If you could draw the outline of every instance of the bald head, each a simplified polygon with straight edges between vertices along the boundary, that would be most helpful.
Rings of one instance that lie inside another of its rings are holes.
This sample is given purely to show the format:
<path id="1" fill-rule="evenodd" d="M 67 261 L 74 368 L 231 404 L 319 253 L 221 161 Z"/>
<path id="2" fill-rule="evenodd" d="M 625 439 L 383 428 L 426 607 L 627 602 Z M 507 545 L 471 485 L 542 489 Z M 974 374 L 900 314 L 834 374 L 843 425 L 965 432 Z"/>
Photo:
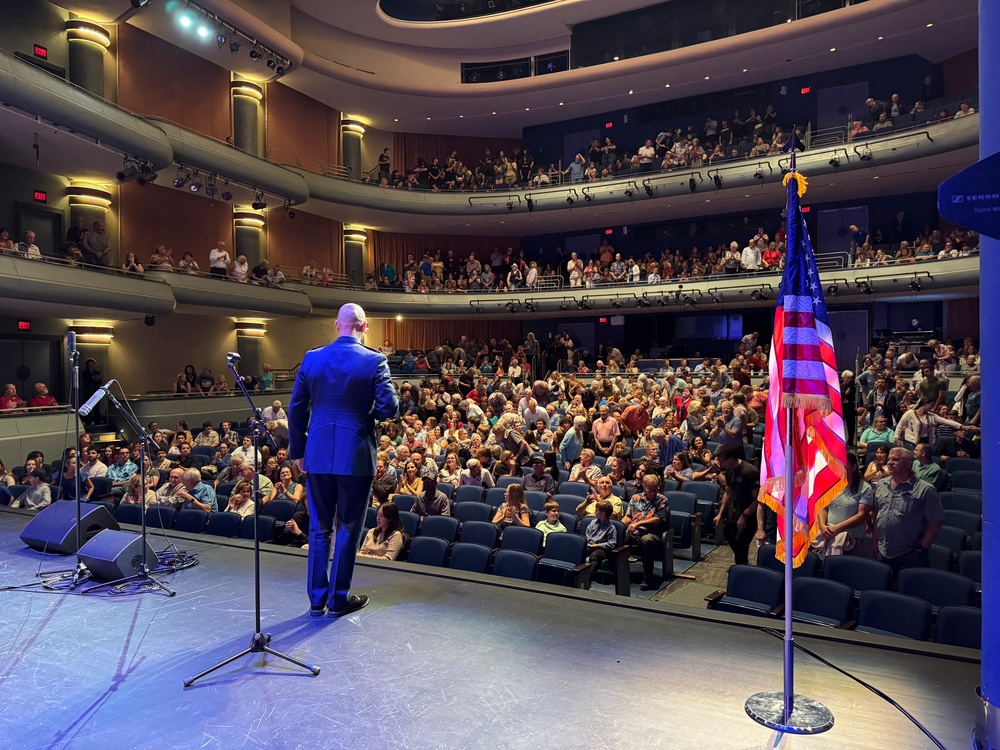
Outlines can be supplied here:
<path id="1" fill-rule="evenodd" d="M 341 307 L 338 313 L 336 326 L 340 335 L 345 336 L 352 336 L 360 341 L 363 340 L 367 327 L 367 322 L 365 312 L 359 305 L 352 303 L 347 303 Z"/>

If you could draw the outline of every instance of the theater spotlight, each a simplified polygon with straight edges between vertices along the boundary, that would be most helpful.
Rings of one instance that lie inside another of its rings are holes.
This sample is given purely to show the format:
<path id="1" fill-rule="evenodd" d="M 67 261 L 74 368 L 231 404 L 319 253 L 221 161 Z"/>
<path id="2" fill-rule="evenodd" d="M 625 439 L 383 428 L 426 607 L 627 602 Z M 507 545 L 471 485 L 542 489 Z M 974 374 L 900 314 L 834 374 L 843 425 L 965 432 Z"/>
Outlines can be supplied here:
<path id="1" fill-rule="evenodd" d="M 666 305 L 666 301 L 665 296 L 661 295 L 657 300 L 657 305 L 660 307 L 665 307 Z"/>
<path id="2" fill-rule="evenodd" d="M 722 188 L 723 181 L 720 175 L 717 172 L 712 178 L 715 185 L 717 191 Z"/>
<path id="3" fill-rule="evenodd" d="M 220 197 L 221 197 L 223 201 L 229 202 L 233 199 L 233 195 L 228 188 L 228 183 L 226 183 Z"/>
<path id="4" fill-rule="evenodd" d="M 533 211 L 535 206 L 535 202 L 530 196 L 526 196 L 526 203 L 529 213 Z"/>
<path id="5" fill-rule="evenodd" d="M 832 283 L 834 284 L 829 285 L 826 290 L 827 296 L 834 297 L 838 297 L 840 293 L 839 287 L 836 283 Z"/>
<path id="6" fill-rule="evenodd" d="M 593 310 L 593 305 L 587 298 L 583 298 L 577 301 L 577 305 L 578 309 L 583 310 Z"/>
<path id="7" fill-rule="evenodd" d="M 619 298 L 615 297 L 612 301 L 612 307 L 616 309 L 621 309 L 622 305 L 622 303 Z"/>
<path id="8" fill-rule="evenodd" d="M 762 287 L 751 292 L 751 299 L 757 301 L 765 301 L 769 299 L 770 295 L 770 290 L 766 287 Z"/>
<path id="9" fill-rule="evenodd" d="M 692 193 L 696 192 L 697 188 L 697 183 L 694 177 L 690 177 L 688 182 L 689 190 Z"/>
<path id="10" fill-rule="evenodd" d="M 563 301 L 559 303 L 558 309 L 561 311 L 568 311 L 569 307 L 567 303 Z"/>
<path id="11" fill-rule="evenodd" d="M 514 313 L 516 310 L 516 305 L 511 301 L 505 302 L 504 308 L 510 313 Z"/>
<path id="12" fill-rule="evenodd" d="M 683 302 L 685 306 L 692 307 L 696 306 L 697 302 L 696 302 L 695 298 L 688 294 L 683 296 Z"/>
<path id="13" fill-rule="evenodd" d="M 588 203 L 592 202 L 593 198 L 591 194 L 589 193 L 584 193 L 584 197 L 585 199 Z"/>
<path id="14" fill-rule="evenodd" d="M 536 309 L 534 304 L 531 300 L 525 302 L 525 307 L 526 311 L 530 313 L 534 313 Z"/>
<path id="15" fill-rule="evenodd" d="M 915 278 L 909 282 L 909 287 L 915 294 L 921 291 L 922 285 L 918 278 Z"/>
<path id="16" fill-rule="evenodd" d="M 138 174 L 136 177 L 136 183 L 141 186 L 144 186 L 155 181 L 158 177 L 158 173 L 153 170 L 152 165 L 146 162 L 140 162 L 138 165 Z"/>
<path id="17" fill-rule="evenodd" d="M 856 283 L 858 290 L 866 294 L 870 294 L 873 292 L 873 288 L 871 284 L 868 280 L 858 280 Z"/>
<path id="18" fill-rule="evenodd" d="M 203 188 L 203 183 L 198 179 L 198 175 L 196 174 L 193 181 L 188 186 L 189 191 L 193 193 L 199 192 Z"/>
<path id="19" fill-rule="evenodd" d="M 718 294 L 717 290 L 709 290 L 710 295 L 713 303 L 720 306 L 723 302 L 722 296 Z"/>
<path id="20" fill-rule="evenodd" d="M 267 205 L 263 198 L 263 194 L 260 190 L 255 193 L 255 198 L 251 206 L 254 210 L 261 211 L 266 209 Z"/>
<path id="21" fill-rule="evenodd" d="M 864 150 L 859 154 L 861 160 L 866 163 L 871 164 L 873 160 L 873 155 L 869 146 L 865 146 Z"/>
<path id="22" fill-rule="evenodd" d="M 634 197 L 635 193 L 633 189 L 629 187 L 630 188 L 626 188 L 624 192 L 625 196 L 630 198 Z"/>
<path id="23" fill-rule="evenodd" d="M 835 157 L 828 161 L 830 166 L 836 170 L 841 166 L 841 162 L 839 158 Z"/>
<path id="24" fill-rule="evenodd" d="M 295 211 L 291 208 L 291 204 L 290 199 L 286 199 L 283 205 L 284 211 L 287 219 L 294 219 L 296 215 Z"/>
<path id="25" fill-rule="evenodd" d="M 512 212 L 514 206 L 513 201 L 509 200 L 506 203 L 506 209 L 508 213 Z"/>
<path id="26" fill-rule="evenodd" d="M 646 193 L 647 197 L 653 197 L 654 191 L 650 184 L 644 182 L 643 186 Z"/>
<path id="27" fill-rule="evenodd" d="M 205 193 L 209 198 L 214 198 L 217 194 L 218 190 L 215 181 L 214 176 L 211 176 L 206 180 Z"/>
<path id="28" fill-rule="evenodd" d="M 572 195 L 568 195 L 570 196 L 567 196 L 566 201 L 567 203 L 572 205 L 575 201 Z"/>
<path id="29" fill-rule="evenodd" d="M 226 33 L 222 29 L 218 32 L 216 38 L 218 46 L 220 49 L 225 45 L 228 40 Z"/>
<path id="30" fill-rule="evenodd" d="M 277 66 L 275 71 L 278 76 L 283 76 L 286 71 L 285 67 L 283 65 L 279 64 Z"/>
<path id="31" fill-rule="evenodd" d="M 136 163 L 127 158 L 123 162 L 122 169 L 116 172 L 116 180 L 120 183 L 128 182 L 136 179 L 139 173 L 139 171 Z"/>
<path id="32" fill-rule="evenodd" d="M 257 62 L 261 62 L 262 58 L 262 53 L 255 48 L 251 48 L 249 52 L 249 56 L 253 61 Z"/>
<path id="33" fill-rule="evenodd" d="M 647 297 L 646 298 L 645 294 L 641 297 L 636 297 L 636 307 L 641 309 L 642 308 L 646 308 L 651 307 Z"/>
<path id="34" fill-rule="evenodd" d="M 229 42 L 229 48 L 232 54 L 238 53 L 241 48 L 241 44 L 234 39 Z"/>
<path id="35" fill-rule="evenodd" d="M 765 176 L 761 168 L 758 167 L 754 174 L 754 178 L 761 183 L 765 180 Z"/>
<path id="36" fill-rule="evenodd" d="M 476 314 L 482 314 L 484 308 L 480 305 L 476 305 L 474 309 Z"/>
<path id="37" fill-rule="evenodd" d="M 183 172 L 183 170 L 179 169 L 175 178 L 173 181 L 174 188 L 181 188 L 185 186 L 192 176 L 190 172 Z"/>
<path id="38" fill-rule="evenodd" d="M 273 58 L 268 58 L 266 64 L 268 68 L 273 70 L 275 69 L 277 65 L 277 61 Z"/>

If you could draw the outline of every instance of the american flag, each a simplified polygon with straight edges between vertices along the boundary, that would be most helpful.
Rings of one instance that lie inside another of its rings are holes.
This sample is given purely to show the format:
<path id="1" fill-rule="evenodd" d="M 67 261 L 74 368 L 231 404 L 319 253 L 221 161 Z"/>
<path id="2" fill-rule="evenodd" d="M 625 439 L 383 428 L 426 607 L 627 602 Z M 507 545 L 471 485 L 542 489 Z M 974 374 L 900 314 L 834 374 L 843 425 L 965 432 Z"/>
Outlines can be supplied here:
<path id="1" fill-rule="evenodd" d="M 787 175 L 787 242 L 786 265 L 779 291 L 769 363 L 770 385 L 766 417 L 760 500 L 777 513 L 779 534 L 783 533 L 786 489 L 786 451 L 790 444 L 793 454 L 792 491 L 794 515 L 792 547 L 794 566 L 801 565 L 817 533 L 816 514 L 845 488 L 846 441 L 839 382 L 828 314 L 811 244 L 799 205 L 799 189 L 804 189 L 804 180 L 794 171 Z M 784 540 L 780 540 L 777 549 L 778 558 L 784 561 Z M 790 412 L 792 433 L 789 441 L 788 422 Z"/>

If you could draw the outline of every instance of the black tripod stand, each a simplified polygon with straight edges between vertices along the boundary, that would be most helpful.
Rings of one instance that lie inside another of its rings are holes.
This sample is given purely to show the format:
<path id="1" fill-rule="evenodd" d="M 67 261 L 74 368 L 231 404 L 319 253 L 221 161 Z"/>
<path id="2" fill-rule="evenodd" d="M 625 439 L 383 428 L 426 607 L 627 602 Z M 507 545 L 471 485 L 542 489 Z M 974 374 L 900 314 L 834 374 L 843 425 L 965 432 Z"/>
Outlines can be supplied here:
<path id="1" fill-rule="evenodd" d="M 119 579 L 98 584 L 85 589 L 82 593 L 88 593 L 106 587 L 117 587 L 134 581 L 139 583 L 138 592 L 159 591 L 171 597 L 177 593 L 155 578 L 150 571 L 146 558 L 146 551 L 149 547 L 147 539 L 146 506 L 145 498 L 146 488 L 146 454 L 147 444 L 151 439 L 130 409 L 124 408 L 108 388 L 107 398 L 138 436 L 140 450 L 139 483 L 139 489 L 142 499 L 141 528 L 141 548 L 139 565 L 136 574 Z"/>
<path id="2" fill-rule="evenodd" d="M 315 676 L 320 674 L 320 668 L 302 662 L 268 647 L 272 636 L 261 632 L 260 555 L 260 541 L 259 537 L 260 525 L 259 472 L 255 471 L 253 484 L 254 500 L 254 578 L 255 604 L 255 631 L 247 648 L 187 680 L 183 682 L 184 687 L 189 687 L 197 680 L 251 653 L 269 654 L 292 663 L 310 671 Z M 236 384 L 249 403 L 254 416 L 250 423 L 253 438 L 254 460 L 259 461 L 260 440 L 264 439 L 273 450 L 277 448 L 262 418 L 260 410 L 256 407 L 237 370 L 236 365 L 241 359 L 239 353 L 231 352 L 227 356 L 227 364 L 234 377 Z"/>

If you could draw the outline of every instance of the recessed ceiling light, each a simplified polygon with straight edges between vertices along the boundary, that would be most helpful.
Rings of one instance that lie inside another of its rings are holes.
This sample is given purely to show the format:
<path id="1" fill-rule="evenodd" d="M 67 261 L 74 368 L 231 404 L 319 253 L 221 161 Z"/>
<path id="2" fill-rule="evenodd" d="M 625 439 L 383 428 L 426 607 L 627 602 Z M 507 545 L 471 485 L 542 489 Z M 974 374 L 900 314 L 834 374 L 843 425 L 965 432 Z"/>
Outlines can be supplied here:
<path id="1" fill-rule="evenodd" d="M 744 73 L 748 72 L 748 70 L 749 69 L 745 68 L 743 69 L 742 70 L 743 74 Z"/>
<path id="2" fill-rule="evenodd" d="M 564 102 L 560 102 L 559 101 L 558 106 L 564 106 Z"/>
<path id="3" fill-rule="evenodd" d="M 614 56 L 613 59 L 615 61 L 619 61 L 619 56 Z"/>
<path id="4" fill-rule="evenodd" d="M 872 178 L 875 179 L 879 179 L 879 175 L 876 175 Z"/>
<path id="5" fill-rule="evenodd" d="M 926 23 L 926 28 L 930 28 L 934 26 L 934 24 L 932 23 L 928 23 L 927 25 Z"/>
<path id="6" fill-rule="evenodd" d="M 430 121 L 432 119 L 431 117 L 427 117 L 426 120 Z"/>
<path id="7" fill-rule="evenodd" d="M 884 40 L 884 36 L 879 36 L 878 35 L 877 40 L 881 41 Z"/>
<path id="8" fill-rule="evenodd" d="M 831 47 L 829 51 L 832 52 L 836 52 L 837 47 Z"/>
<path id="9" fill-rule="evenodd" d="M 399 119 L 398 118 L 394 118 L 394 122 L 399 122 Z"/>
<path id="10" fill-rule="evenodd" d="M 527 107 L 526 106 L 525 111 L 530 111 L 530 109 L 531 108 Z"/>
<path id="11" fill-rule="evenodd" d="M 628 92 L 629 95 L 632 95 L 633 94 L 633 90 L 631 88 Z"/>
<path id="12" fill-rule="evenodd" d="M 704 80 L 710 80 L 710 76 L 706 76 L 705 75 Z"/>
<path id="13" fill-rule="evenodd" d="M 787 20 L 786 18 L 786 23 L 791 23 L 793 19 L 789 18 Z"/>
<path id="14" fill-rule="evenodd" d="M 666 85 L 665 83 L 665 88 L 670 88 L 671 84 L 667 83 Z"/>
<path id="15" fill-rule="evenodd" d="M 459 115 L 459 119 L 463 119 L 464 117 L 464 115 Z"/>
<path id="16" fill-rule="evenodd" d="M 494 111 L 490 114 L 495 115 L 498 113 L 495 111 Z"/>

